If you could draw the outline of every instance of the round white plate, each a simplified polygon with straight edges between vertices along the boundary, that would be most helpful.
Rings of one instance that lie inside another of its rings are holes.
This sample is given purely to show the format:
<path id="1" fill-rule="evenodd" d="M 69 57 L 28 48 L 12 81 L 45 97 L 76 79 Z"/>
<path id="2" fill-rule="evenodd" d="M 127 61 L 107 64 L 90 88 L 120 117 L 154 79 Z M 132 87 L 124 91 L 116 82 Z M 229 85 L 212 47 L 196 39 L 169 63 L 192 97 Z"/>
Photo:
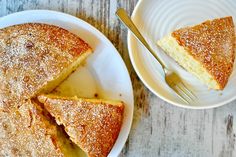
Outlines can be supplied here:
<path id="1" fill-rule="evenodd" d="M 236 66 L 234 66 L 234 70 L 225 89 L 222 91 L 218 91 L 210 90 L 193 76 L 180 67 L 177 63 L 164 53 L 156 44 L 157 41 L 165 35 L 181 27 L 198 24 L 206 20 L 227 16 L 232 16 L 236 21 L 236 4 L 234 0 L 223 1 L 203 0 L 140 0 L 136 6 L 132 15 L 132 19 L 151 47 L 165 62 L 167 66 L 175 70 L 198 97 L 199 99 L 189 105 L 180 100 L 172 90 L 164 83 L 164 79 L 160 74 L 160 66 L 144 47 L 136 40 L 130 32 L 128 34 L 128 45 L 130 58 L 135 69 L 140 78 L 144 83 L 153 93 L 169 103 L 182 107 L 197 109 L 210 108 L 220 106 L 229 102 L 236 98 Z"/>
<path id="2" fill-rule="evenodd" d="M 63 95 L 76 95 L 80 97 L 84 97 L 91 98 L 96 95 L 100 98 L 115 100 L 123 100 L 126 104 L 124 114 L 123 124 L 118 138 L 114 146 L 109 155 L 111 157 L 118 156 L 122 149 L 127 139 L 130 129 L 132 121 L 133 115 L 133 93 L 132 86 L 129 74 L 123 61 L 118 52 L 107 38 L 95 28 L 89 24 L 73 16 L 59 12 L 43 10 L 32 10 L 30 11 L 25 11 L 12 14 L 6 16 L 1 18 L 0 28 L 3 28 L 12 25 L 30 22 L 35 22 L 51 24 L 61 27 L 68 30 L 73 33 L 76 34 L 89 44 L 93 48 L 94 52 L 86 61 L 82 66 L 77 69 L 72 75 L 57 88 L 57 91 Z"/>

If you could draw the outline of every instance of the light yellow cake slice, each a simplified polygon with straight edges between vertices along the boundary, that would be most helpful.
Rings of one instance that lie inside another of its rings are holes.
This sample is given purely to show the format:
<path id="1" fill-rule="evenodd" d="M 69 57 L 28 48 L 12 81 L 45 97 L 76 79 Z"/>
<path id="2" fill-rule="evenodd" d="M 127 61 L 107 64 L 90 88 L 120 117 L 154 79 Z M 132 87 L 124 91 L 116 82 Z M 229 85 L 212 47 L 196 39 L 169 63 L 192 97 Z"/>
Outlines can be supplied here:
<path id="1" fill-rule="evenodd" d="M 163 50 L 183 67 L 188 71 L 194 75 L 211 89 L 222 90 L 224 89 L 232 72 L 235 56 L 235 36 L 234 25 L 232 17 L 226 17 L 204 22 L 196 26 L 183 28 L 175 31 L 159 40 L 157 43 Z"/>
<path id="2" fill-rule="evenodd" d="M 45 107 L 48 111 L 56 120 L 59 125 L 63 125 L 67 133 L 72 141 L 77 144 L 80 148 L 86 152 L 89 157 L 106 157 L 109 153 L 115 143 L 120 131 L 122 123 L 124 108 L 124 103 L 120 101 L 109 101 L 98 99 L 86 99 L 74 97 L 61 97 L 53 95 L 39 95 L 38 98 L 40 102 L 44 104 Z"/>

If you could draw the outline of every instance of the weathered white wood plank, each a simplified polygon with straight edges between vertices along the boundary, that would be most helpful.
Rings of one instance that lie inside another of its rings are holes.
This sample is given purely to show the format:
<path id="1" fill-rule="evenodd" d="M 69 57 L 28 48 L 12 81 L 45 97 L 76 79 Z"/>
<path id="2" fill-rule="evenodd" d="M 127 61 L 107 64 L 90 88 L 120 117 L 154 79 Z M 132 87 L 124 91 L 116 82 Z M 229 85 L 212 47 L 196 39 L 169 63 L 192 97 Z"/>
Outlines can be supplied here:
<path id="1" fill-rule="evenodd" d="M 134 71 L 132 67 L 129 59 L 126 40 L 127 36 L 127 31 L 116 18 L 114 14 L 117 8 L 122 7 L 126 9 L 131 14 L 135 5 L 138 0 L 17 0 L 0 0 L 0 17 L 18 11 L 32 9 L 47 9 L 65 12 L 78 17 L 88 22 L 97 28 L 108 37 L 118 50 L 123 58 L 129 70 L 133 85 L 135 97 L 135 103 L 134 120 L 130 134 L 130 135 L 123 150 L 120 155 L 122 157 L 126 156 L 135 157 L 147 156 L 154 157 L 158 156 L 165 157 L 236 157 L 235 144 L 235 123 L 234 118 L 236 115 L 236 101 L 222 107 L 216 109 L 204 110 L 189 110 L 175 107 L 161 100 L 148 91 L 140 81 Z"/>

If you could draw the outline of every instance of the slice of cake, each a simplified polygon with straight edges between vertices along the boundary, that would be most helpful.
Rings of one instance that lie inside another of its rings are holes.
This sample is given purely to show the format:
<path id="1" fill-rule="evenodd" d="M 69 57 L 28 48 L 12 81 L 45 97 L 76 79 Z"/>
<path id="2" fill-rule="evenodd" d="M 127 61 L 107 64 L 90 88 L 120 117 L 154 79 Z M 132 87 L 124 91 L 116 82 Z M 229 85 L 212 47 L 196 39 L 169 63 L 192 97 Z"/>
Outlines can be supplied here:
<path id="1" fill-rule="evenodd" d="M 1 81 L 0 90 L 0 108 L 4 108 L 6 110 L 12 107 L 20 106 L 22 100 L 28 99 L 35 96 L 39 93 L 43 93 L 51 91 L 54 88 L 68 76 L 72 71 L 76 69 L 81 62 L 92 52 L 90 46 L 77 36 L 62 28 L 53 25 L 34 23 L 28 23 L 19 25 L 11 26 L 6 28 L 0 29 L 0 83 Z"/>
<path id="2" fill-rule="evenodd" d="M 183 67 L 188 71 L 194 75 L 211 89 L 221 90 L 225 87 L 232 72 L 235 56 L 235 36 L 234 25 L 232 17 L 226 17 L 204 22 L 198 25 L 192 27 L 188 27 L 177 30 L 159 40 L 157 43 L 165 52 L 175 60 Z"/>
<path id="3" fill-rule="evenodd" d="M 10 112 L 6 111 L 0 111 L 0 156 L 11 156 L 38 157 L 48 156 L 59 157 L 77 157 L 79 153 L 79 148 L 70 141 L 67 137 L 65 133 L 56 126 L 56 122 L 52 121 L 48 115 L 48 113 L 42 110 L 42 108 L 33 102 L 28 100 L 17 109 Z"/>
<path id="4" fill-rule="evenodd" d="M 124 104 L 119 101 L 108 101 L 96 99 L 83 99 L 75 97 L 71 98 L 61 97 L 49 95 L 42 95 L 38 97 L 40 102 L 44 103 L 45 107 L 48 111 L 56 120 L 59 125 L 63 124 L 67 133 L 70 137 L 73 142 L 75 143 L 91 157 L 104 157 L 108 155 L 116 140 L 119 134 L 121 127 L 122 123 L 122 119 L 124 108 Z"/>

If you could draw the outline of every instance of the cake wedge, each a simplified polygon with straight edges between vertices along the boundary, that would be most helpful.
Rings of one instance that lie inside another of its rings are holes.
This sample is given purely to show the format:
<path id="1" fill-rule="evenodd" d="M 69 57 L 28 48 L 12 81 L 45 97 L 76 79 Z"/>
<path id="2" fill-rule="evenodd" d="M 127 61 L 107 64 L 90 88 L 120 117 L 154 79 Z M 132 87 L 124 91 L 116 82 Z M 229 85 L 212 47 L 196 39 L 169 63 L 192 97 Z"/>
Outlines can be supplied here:
<path id="1" fill-rule="evenodd" d="M 13 109 L 9 112 L 0 110 L 0 156 L 20 157 L 24 156 L 25 157 L 41 157 L 45 156 L 62 157 L 78 157 L 80 149 L 67 138 L 67 136 L 62 129 L 58 127 L 56 123 L 43 108 L 31 100 L 26 100 L 18 109 L 14 110 Z"/>
<path id="2" fill-rule="evenodd" d="M 230 16 L 228 17 L 220 18 L 206 21 L 200 24 L 195 26 L 182 28 L 173 32 L 159 40 L 157 43 L 164 51 L 184 68 L 195 76 L 210 89 L 223 90 L 227 83 L 232 72 L 235 58 L 235 33 L 233 20 Z"/>
<path id="3" fill-rule="evenodd" d="M 66 133 L 70 136 L 70 139 L 82 149 L 86 152 L 89 157 L 103 157 L 107 156 L 115 143 L 120 131 L 122 123 L 124 108 L 124 103 L 120 101 L 107 101 L 99 99 L 85 99 L 74 97 L 61 97 L 53 95 L 39 95 L 38 99 L 52 116 L 55 117 L 57 123 L 60 125 L 62 124 L 65 128 Z"/>

